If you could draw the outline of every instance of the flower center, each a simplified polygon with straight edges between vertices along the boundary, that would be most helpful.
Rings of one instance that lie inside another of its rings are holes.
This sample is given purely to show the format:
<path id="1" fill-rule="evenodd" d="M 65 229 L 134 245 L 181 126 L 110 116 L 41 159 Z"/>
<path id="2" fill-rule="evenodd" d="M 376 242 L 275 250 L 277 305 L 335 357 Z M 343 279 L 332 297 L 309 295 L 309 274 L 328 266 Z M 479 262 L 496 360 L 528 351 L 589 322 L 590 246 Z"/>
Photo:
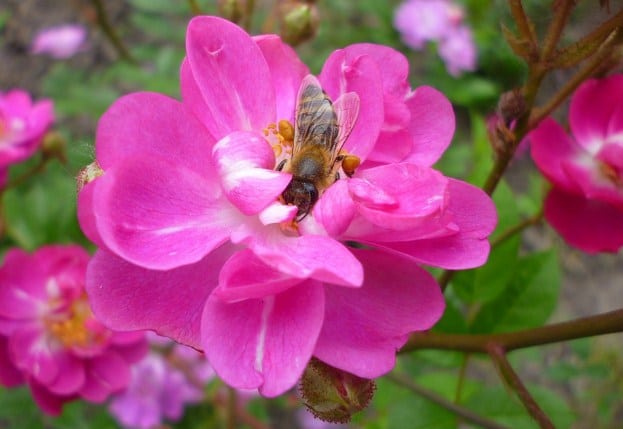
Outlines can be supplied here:
<path id="1" fill-rule="evenodd" d="M 602 176 L 612 183 L 615 187 L 619 188 L 623 187 L 623 179 L 620 173 L 617 168 L 609 164 L 599 160 L 598 166 L 599 170 Z"/>
<path id="2" fill-rule="evenodd" d="M 263 131 L 275 154 L 276 163 L 275 166 L 278 167 L 283 160 L 290 157 L 292 153 L 294 134 L 294 127 L 290 121 L 286 120 L 280 120 L 278 124 L 272 123 L 268 124 L 266 128 Z"/>
<path id="3" fill-rule="evenodd" d="M 71 346 L 83 347 L 96 346 L 105 342 L 111 332 L 106 329 L 98 322 L 94 318 L 85 295 L 72 302 L 67 312 L 57 313 L 50 317 L 47 321 L 49 332 L 61 342 L 66 347 L 73 347 Z"/>

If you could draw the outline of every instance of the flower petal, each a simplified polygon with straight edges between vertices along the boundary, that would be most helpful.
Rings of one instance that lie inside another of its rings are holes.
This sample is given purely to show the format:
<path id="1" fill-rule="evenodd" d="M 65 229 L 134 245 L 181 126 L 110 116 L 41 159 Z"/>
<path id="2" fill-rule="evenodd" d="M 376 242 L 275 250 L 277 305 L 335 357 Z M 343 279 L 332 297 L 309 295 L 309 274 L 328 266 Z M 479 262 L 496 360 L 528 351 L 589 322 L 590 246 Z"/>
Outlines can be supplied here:
<path id="1" fill-rule="evenodd" d="M 107 399 L 110 394 L 121 390 L 128 385 L 131 376 L 128 364 L 123 359 L 120 355 L 111 350 L 108 350 L 101 355 L 95 357 L 87 362 L 87 376 L 84 385 L 80 391 L 80 396 L 90 402 L 100 403 Z"/>
<path id="2" fill-rule="evenodd" d="M 211 171 L 208 167 L 211 163 L 211 148 L 216 140 L 207 132 L 205 128 L 183 104 L 173 99 L 160 94 L 143 92 L 130 94 L 120 98 L 106 111 L 99 121 L 96 136 L 96 157 L 99 164 L 104 170 L 132 155 L 148 156 L 155 155 L 162 157 L 177 165 L 181 165 L 205 176 Z"/>
<path id="3" fill-rule="evenodd" d="M 74 394 L 82 387 L 86 379 L 84 364 L 76 357 L 68 353 L 61 353 L 63 354 L 58 354 L 56 359 L 59 365 L 59 373 L 55 380 L 47 385 L 48 389 L 55 394 L 65 395 Z"/>
<path id="4" fill-rule="evenodd" d="M 589 253 L 608 252 L 617 252 L 623 245 L 623 211 L 601 201 L 591 200 L 553 188 L 549 193 L 545 202 L 545 217 L 555 230 L 571 245 Z"/>
<path id="5" fill-rule="evenodd" d="M 253 37 L 254 41 L 261 50 L 268 65 L 273 86 L 276 94 L 277 110 L 276 120 L 286 119 L 293 123 L 297 93 L 303 78 L 309 73 L 309 69 L 299 58 L 296 52 L 288 45 L 282 42 L 278 36 L 274 35 L 263 35 Z"/>
<path id="6" fill-rule="evenodd" d="M 234 254 L 224 265 L 219 274 L 219 285 L 213 294 L 225 302 L 231 303 L 248 299 L 262 298 L 269 295 L 275 295 L 301 282 L 301 280 L 287 275 L 270 267 L 263 262 L 248 249 L 244 249 Z"/>
<path id="7" fill-rule="evenodd" d="M 213 153 L 214 161 L 217 166 L 221 179 L 222 186 L 229 201 L 247 215 L 257 214 L 272 203 L 276 201 L 291 180 L 291 175 L 273 170 L 275 163 L 274 152 L 266 140 L 260 134 L 249 132 L 233 132 L 222 139 L 214 146 Z"/>
<path id="8" fill-rule="evenodd" d="M 344 146 L 349 152 L 359 157 L 364 161 L 373 148 L 382 126 L 383 120 L 383 92 L 381 75 L 374 60 L 364 55 L 354 55 L 345 50 L 337 50 L 332 53 L 325 63 L 319 78 L 323 88 L 335 102 L 340 95 L 350 92 L 354 92 L 358 95 L 360 103 L 358 118 L 351 133 Z"/>
<path id="9" fill-rule="evenodd" d="M 620 104 L 620 100 L 623 95 L 623 75 L 613 75 L 603 79 L 591 79 L 584 82 L 575 92 L 572 97 L 569 114 L 569 123 L 573 134 L 580 145 L 592 153 L 599 149 L 603 142 L 608 137 L 609 129 L 609 124 L 615 111 Z"/>
<path id="10" fill-rule="evenodd" d="M 356 207 L 349 193 L 349 184 L 347 180 L 340 180 L 336 182 L 324 192 L 319 200 L 315 205 L 313 211 L 313 219 L 321 224 L 329 235 L 333 237 L 338 237 L 344 233 L 350 224 L 356 213 Z"/>
<path id="11" fill-rule="evenodd" d="M 218 273 L 221 267 L 234 251 L 230 246 L 222 246 L 212 252 L 198 263 L 167 271 L 150 270 L 133 265 L 104 250 L 100 250 L 94 255 L 87 271 L 86 288 L 93 311 L 97 318 L 108 327 L 115 330 L 131 330 L 150 329 L 196 348 L 200 348 L 199 328 L 201 314 L 207 298 L 218 282 Z"/>
<path id="12" fill-rule="evenodd" d="M 190 170 L 159 158 L 142 156 L 130 158 L 110 168 L 103 176 L 97 179 L 93 197 L 93 207 L 100 236 L 106 247 L 131 262 L 147 268 L 168 269 L 196 262 L 227 239 L 229 234 L 228 228 L 236 221 L 236 216 L 240 216 L 236 210 L 220 198 L 220 187 Z"/>
<path id="13" fill-rule="evenodd" d="M 196 85 L 201 91 L 205 104 L 204 110 L 209 110 L 211 120 L 203 120 L 214 137 L 221 138 L 235 130 L 259 131 L 276 120 L 276 111 L 275 94 L 268 65 L 261 50 L 245 31 L 227 20 L 216 17 L 200 16 L 192 19 L 188 25 L 186 45 L 189 65 Z M 183 83 L 182 89 L 184 96 L 188 93 Z"/>
<path id="14" fill-rule="evenodd" d="M 430 329 L 443 314 L 445 304 L 440 288 L 430 274 L 420 268 L 410 259 L 389 254 L 381 251 L 353 249 L 354 253 L 364 266 L 365 278 L 363 286 L 357 289 L 326 287 L 326 312 L 324 324 L 314 352 L 315 356 L 328 364 L 365 378 L 375 378 L 391 370 L 395 363 L 396 351 L 405 343 L 410 332 Z"/>
<path id="15" fill-rule="evenodd" d="M 415 89 L 413 93 L 408 97 L 406 102 L 411 114 L 409 129 L 413 139 L 413 145 L 412 152 L 406 160 L 424 166 L 430 166 L 438 160 L 451 142 L 455 129 L 455 116 L 451 103 L 442 93 L 431 87 L 422 86 Z"/>
<path id="16" fill-rule="evenodd" d="M 5 336 L 0 336 L 0 385 L 7 387 L 13 387 L 24 383 L 25 379 L 22 373 L 13 363 L 9 354 L 8 345 L 8 340 Z"/>
<path id="17" fill-rule="evenodd" d="M 29 378 L 28 383 L 34 400 L 41 410 L 50 415 L 57 416 L 61 414 L 64 402 L 71 400 L 74 396 L 61 396 L 53 394 L 45 387 L 33 380 Z"/>
<path id="18" fill-rule="evenodd" d="M 324 293 L 322 285 L 312 281 L 306 281 L 274 296 L 228 304 L 212 295 L 208 300 L 202 320 L 202 342 L 208 359 L 218 375 L 233 387 L 244 389 L 259 389 L 264 396 L 273 397 L 282 394 L 297 382 L 309 361 L 322 325 L 324 314 Z"/>
<path id="19" fill-rule="evenodd" d="M 538 127 L 529 134 L 531 153 L 533 159 L 543 174 L 552 182 L 557 186 L 569 190 L 577 189 L 576 185 L 565 172 L 562 166 L 562 161 L 573 159 L 580 153 L 580 149 L 559 124 L 550 118 L 547 118 L 540 123 Z"/>

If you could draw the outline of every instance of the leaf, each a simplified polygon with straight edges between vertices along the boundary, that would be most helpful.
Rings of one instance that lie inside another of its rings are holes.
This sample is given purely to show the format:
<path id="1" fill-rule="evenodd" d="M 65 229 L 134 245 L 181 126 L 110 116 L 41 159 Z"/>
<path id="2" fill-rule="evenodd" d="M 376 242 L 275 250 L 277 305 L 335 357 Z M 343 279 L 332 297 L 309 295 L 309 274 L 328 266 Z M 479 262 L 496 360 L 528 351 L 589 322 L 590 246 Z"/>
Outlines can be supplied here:
<path id="1" fill-rule="evenodd" d="M 484 305 L 474 320 L 471 328 L 472 332 L 485 333 L 510 331 L 535 327 L 545 323 L 555 308 L 560 287 L 560 269 L 555 251 L 550 250 L 532 254 L 518 260 L 515 267 L 509 267 L 509 271 L 512 271 L 512 278 L 508 286 L 500 296 Z"/>

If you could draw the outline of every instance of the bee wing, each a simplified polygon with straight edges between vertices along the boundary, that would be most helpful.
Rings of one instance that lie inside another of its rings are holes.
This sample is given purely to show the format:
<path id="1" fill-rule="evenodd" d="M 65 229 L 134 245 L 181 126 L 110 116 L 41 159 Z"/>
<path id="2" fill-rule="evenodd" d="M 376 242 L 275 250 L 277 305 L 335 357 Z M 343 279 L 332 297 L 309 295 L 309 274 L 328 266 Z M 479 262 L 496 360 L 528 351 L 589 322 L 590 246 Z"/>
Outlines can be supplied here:
<path id="1" fill-rule="evenodd" d="M 294 140 L 293 155 L 297 153 L 303 145 L 313 144 L 321 147 L 326 150 L 331 151 L 335 150 L 336 134 L 332 139 L 333 129 L 337 134 L 337 123 L 336 116 L 331 101 L 322 89 L 320 83 L 316 77 L 312 75 L 308 75 L 302 80 L 297 97 L 297 108 L 295 122 L 295 133 Z"/>
<path id="2" fill-rule="evenodd" d="M 336 149 L 334 153 L 336 157 L 353 129 L 358 117 L 360 102 L 359 96 L 354 92 L 343 93 L 333 104 L 333 107 L 337 117 L 337 122 L 339 130 L 337 141 Z"/>

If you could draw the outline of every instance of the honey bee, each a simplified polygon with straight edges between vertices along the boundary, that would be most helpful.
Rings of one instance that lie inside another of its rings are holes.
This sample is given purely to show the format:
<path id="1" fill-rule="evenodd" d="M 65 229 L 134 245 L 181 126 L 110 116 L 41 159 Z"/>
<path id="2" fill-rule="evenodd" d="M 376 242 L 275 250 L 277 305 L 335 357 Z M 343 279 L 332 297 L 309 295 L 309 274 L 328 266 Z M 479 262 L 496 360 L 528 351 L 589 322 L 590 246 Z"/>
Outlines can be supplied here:
<path id="1" fill-rule="evenodd" d="M 318 80 L 311 74 L 304 78 L 298 91 L 292 152 L 291 158 L 280 163 L 277 169 L 292 173 L 293 178 L 281 195 L 286 204 L 292 204 L 298 207 L 296 220 L 300 221 L 310 212 L 322 193 L 326 189 L 340 177 L 338 171 L 341 166 L 345 174 L 351 177 L 360 160 L 356 156 L 342 153 L 342 148 L 357 119 L 359 108 L 359 96 L 353 92 L 343 94 L 333 103 L 329 97 L 322 89 Z"/>

